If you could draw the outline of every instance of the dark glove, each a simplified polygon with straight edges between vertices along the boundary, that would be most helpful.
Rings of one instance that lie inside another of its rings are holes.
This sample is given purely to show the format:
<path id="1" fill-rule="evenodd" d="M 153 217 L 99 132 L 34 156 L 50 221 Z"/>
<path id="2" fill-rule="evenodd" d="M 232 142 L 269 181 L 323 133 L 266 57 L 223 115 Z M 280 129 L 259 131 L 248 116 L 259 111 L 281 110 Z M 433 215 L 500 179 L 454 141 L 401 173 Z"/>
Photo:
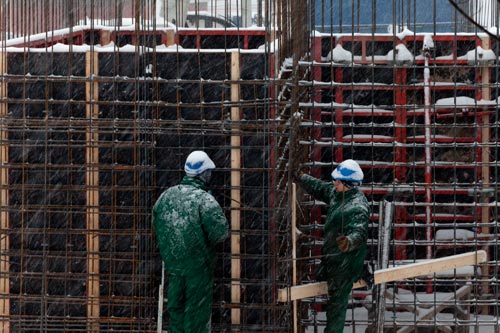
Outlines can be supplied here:
<path id="1" fill-rule="evenodd" d="M 345 252 L 343 253 L 348 252 L 349 248 L 350 248 L 350 244 L 349 240 L 347 236 L 338 236 L 336 239 L 336 244 L 340 251 Z"/>
<path id="2" fill-rule="evenodd" d="M 367 284 L 367 285 L 370 289 L 373 285 L 374 283 L 374 268 L 373 264 L 369 262 L 364 264 L 361 272 L 360 279 L 364 280 Z"/>
<path id="3" fill-rule="evenodd" d="M 305 174 L 303 170 L 301 169 L 297 170 L 294 170 L 293 173 L 293 177 L 295 181 L 300 182 L 302 176 Z"/>

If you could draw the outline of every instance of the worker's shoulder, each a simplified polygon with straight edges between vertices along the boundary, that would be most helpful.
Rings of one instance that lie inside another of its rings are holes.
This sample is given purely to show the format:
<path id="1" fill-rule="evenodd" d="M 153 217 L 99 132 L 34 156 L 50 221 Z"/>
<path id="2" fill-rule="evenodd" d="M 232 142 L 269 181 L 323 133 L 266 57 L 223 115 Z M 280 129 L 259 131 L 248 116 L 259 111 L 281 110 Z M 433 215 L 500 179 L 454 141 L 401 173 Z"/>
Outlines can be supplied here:
<path id="1" fill-rule="evenodd" d="M 361 191 L 357 190 L 356 189 L 352 197 L 351 202 L 355 207 L 364 207 L 368 208 L 370 206 L 366 197 Z"/>
<path id="2" fill-rule="evenodd" d="M 171 187 L 164 191 L 163 195 L 170 197 L 175 197 L 180 199 L 189 197 L 194 196 L 203 196 L 207 195 L 210 196 L 206 191 L 196 186 L 195 186 L 188 184 L 180 184 Z"/>

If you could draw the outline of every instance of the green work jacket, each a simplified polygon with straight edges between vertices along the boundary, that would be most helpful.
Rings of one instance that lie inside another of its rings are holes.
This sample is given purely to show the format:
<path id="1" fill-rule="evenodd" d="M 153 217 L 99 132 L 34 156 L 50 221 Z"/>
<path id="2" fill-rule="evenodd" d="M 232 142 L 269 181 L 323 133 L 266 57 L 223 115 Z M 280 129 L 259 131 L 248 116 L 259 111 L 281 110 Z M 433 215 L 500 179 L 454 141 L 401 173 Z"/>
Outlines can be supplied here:
<path id="1" fill-rule="evenodd" d="M 322 264 L 323 271 L 328 279 L 332 277 L 351 279 L 353 282 L 358 280 L 364 261 L 366 255 L 369 220 L 369 204 L 364 194 L 357 188 L 352 189 L 345 192 L 336 192 L 334 185 L 330 182 L 325 182 L 317 179 L 309 175 L 303 175 L 300 180 L 303 188 L 317 199 L 324 202 L 328 205 L 328 209 L 324 229 L 324 243 L 322 249 L 322 253 L 323 257 Z M 336 238 L 341 235 L 344 235 L 348 237 L 350 245 L 348 252 L 342 253 L 336 244 Z"/>
<path id="2" fill-rule="evenodd" d="M 213 270 L 216 255 L 215 250 L 215 245 L 228 237 L 228 223 L 222 209 L 213 196 L 207 192 L 204 183 L 196 178 L 185 176 L 179 185 L 170 188 L 164 191 L 153 207 L 152 216 L 152 221 L 160 252 L 167 271 L 174 274 L 193 275 L 209 270 Z"/>

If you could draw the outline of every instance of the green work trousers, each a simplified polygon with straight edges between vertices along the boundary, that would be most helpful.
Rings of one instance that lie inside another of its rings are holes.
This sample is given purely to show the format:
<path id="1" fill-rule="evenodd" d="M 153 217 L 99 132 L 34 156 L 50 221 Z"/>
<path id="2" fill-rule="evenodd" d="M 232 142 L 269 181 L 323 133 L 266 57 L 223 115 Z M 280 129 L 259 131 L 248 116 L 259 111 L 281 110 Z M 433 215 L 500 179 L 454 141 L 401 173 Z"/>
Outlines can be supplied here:
<path id="1" fill-rule="evenodd" d="M 327 324 L 324 333 L 342 333 L 344 329 L 346 313 L 348 303 L 349 295 L 352 289 L 353 284 L 350 280 L 332 279 L 328 279 L 328 291 L 329 299 L 327 309 Z"/>
<path id="2" fill-rule="evenodd" d="M 213 273 L 209 272 L 205 272 L 200 274 L 187 276 L 181 275 L 171 274 L 169 278 L 168 297 L 167 306 L 169 317 L 169 333 L 210 333 L 211 308 L 213 299 Z"/>

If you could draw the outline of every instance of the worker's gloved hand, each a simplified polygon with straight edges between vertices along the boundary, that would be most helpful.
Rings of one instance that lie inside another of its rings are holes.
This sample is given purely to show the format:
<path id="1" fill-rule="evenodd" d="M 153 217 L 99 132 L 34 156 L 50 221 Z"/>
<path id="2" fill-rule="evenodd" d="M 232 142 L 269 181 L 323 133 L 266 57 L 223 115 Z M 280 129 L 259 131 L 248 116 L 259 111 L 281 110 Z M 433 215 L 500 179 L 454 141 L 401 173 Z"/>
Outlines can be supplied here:
<path id="1" fill-rule="evenodd" d="M 302 169 L 298 169 L 293 171 L 293 177 L 295 181 L 300 182 L 301 177 L 305 174 L 304 170 Z"/>
<path id="2" fill-rule="evenodd" d="M 369 262 L 364 264 L 360 275 L 360 279 L 364 280 L 369 288 L 372 288 L 374 284 L 374 271 L 375 271 L 373 263 L 372 263 Z"/>
<path id="3" fill-rule="evenodd" d="M 349 240 L 347 236 L 341 235 L 343 236 L 338 236 L 336 239 L 336 244 L 340 250 L 340 251 L 344 252 L 344 253 L 349 251 L 350 245 L 350 244 Z"/>

